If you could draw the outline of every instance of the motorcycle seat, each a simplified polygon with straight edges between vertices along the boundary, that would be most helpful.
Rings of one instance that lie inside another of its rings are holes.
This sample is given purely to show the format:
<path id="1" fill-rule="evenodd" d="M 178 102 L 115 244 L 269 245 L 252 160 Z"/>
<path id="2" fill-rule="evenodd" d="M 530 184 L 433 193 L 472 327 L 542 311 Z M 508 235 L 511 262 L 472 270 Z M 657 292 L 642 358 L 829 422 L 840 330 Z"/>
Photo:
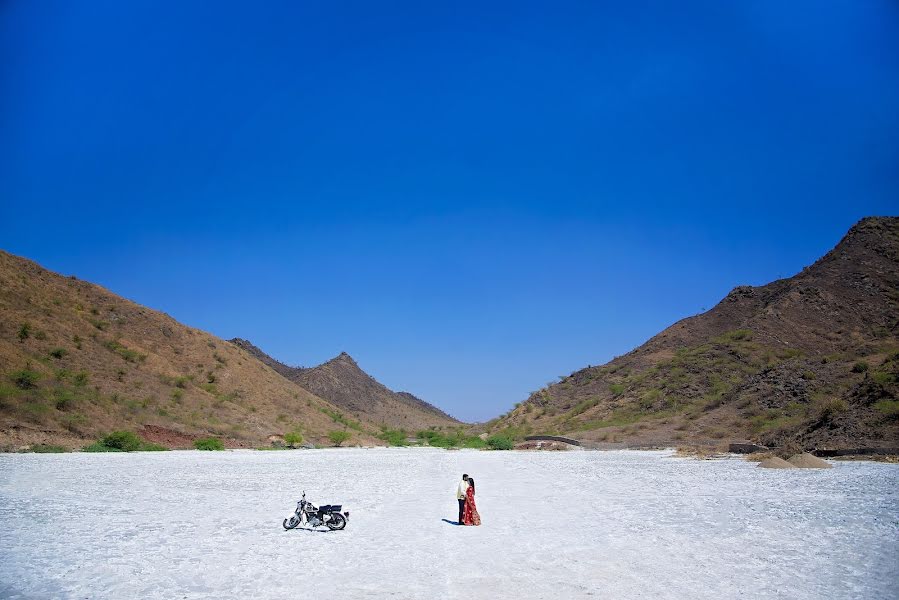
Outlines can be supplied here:
<path id="1" fill-rule="evenodd" d="M 320 511 L 323 512 L 340 512 L 342 508 L 342 505 L 325 505 L 321 507 L 320 506 Z"/>

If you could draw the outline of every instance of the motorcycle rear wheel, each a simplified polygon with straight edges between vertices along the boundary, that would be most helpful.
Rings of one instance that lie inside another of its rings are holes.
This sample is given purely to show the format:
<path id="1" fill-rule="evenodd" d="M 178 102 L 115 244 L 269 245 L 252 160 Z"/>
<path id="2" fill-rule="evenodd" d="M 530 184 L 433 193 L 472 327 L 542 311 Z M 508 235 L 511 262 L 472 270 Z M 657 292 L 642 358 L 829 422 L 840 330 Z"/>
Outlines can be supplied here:
<path id="1" fill-rule="evenodd" d="M 285 530 L 289 530 L 295 528 L 300 523 L 300 519 L 296 516 L 293 516 L 289 519 L 285 519 L 283 522 L 283 526 Z"/>
<path id="2" fill-rule="evenodd" d="M 330 530 L 340 530 L 345 529 L 347 522 L 346 518 L 342 514 L 338 513 L 334 513 L 330 515 L 330 519 L 328 520 L 327 525 Z"/>

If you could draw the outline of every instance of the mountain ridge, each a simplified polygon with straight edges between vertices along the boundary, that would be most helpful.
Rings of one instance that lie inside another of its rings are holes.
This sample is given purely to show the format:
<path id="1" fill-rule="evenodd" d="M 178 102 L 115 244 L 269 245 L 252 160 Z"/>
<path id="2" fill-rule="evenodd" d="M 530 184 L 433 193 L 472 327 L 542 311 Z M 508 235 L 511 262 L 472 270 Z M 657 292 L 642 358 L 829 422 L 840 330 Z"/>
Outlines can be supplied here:
<path id="1" fill-rule="evenodd" d="M 794 276 L 759 286 L 737 286 L 709 311 L 677 321 L 633 350 L 603 365 L 585 367 L 534 393 L 508 413 L 488 424 L 489 431 L 509 430 L 518 433 L 563 433 L 598 442 L 676 443 L 680 440 L 748 439 L 774 445 L 831 446 L 899 446 L 899 388 L 899 217 L 868 217 L 855 224 L 833 249 Z"/>
<path id="2" fill-rule="evenodd" d="M 833 249 L 795 275 L 759 286 L 737 286 L 709 311 L 677 321 L 633 350 L 602 365 L 582 368 L 535 392 L 514 409 L 477 429 L 519 437 L 528 433 L 565 434 L 591 442 L 627 442 L 661 445 L 744 439 L 774 446 L 831 448 L 899 446 L 899 217 L 870 217 L 855 224 Z M 394 392 L 370 376 L 345 351 L 315 367 L 292 367 L 279 362 L 247 340 L 235 338 L 228 342 L 121 297 L 100 286 L 49 271 L 32 261 L 0 250 L 0 447 L 60 440 L 71 446 L 113 429 L 130 428 L 183 441 L 216 434 L 233 446 L 255 446 L 272 436 L 298 430 L 309 439 L 324 444 L 331 429 L 353 427 L 355 443 L 378 443 L 381 428 L 415 430 L 463 424 L 408 392 Z"/>
<path id="3" fill-rule="evenodd" d="M 298 385 L 358 417 L 366 418 L 389 428 L 415 430 L 436 426 L 460 425 L 460 422 L 438 408 L 408 392 L 391 390 L 362 369 L 346 351 L 314 367 L 291 367 L 270 356 L 246 339 L 232 338 L 230 342 L 246 350 Z"/>

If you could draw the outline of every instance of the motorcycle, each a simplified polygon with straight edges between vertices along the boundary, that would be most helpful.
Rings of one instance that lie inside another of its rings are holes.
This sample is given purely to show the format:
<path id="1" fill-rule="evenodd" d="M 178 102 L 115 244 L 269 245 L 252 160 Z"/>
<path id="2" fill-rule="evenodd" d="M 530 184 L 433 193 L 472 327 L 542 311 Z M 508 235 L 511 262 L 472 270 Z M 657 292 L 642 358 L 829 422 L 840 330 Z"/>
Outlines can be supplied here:
<path id="1" fill-rule="evenodd" d="M 294 515 L 283 521 L 283 527 L 287 530 L 293 529 L 302 524 L 312 527 L 326 526 L 331 530 L 341 530 L 346 527 L 349 516 L 349 511 L 341 513 L 342 505 L 324 505 L 318 508 L 306 500 L 305 490 L 298 504 Z"/>

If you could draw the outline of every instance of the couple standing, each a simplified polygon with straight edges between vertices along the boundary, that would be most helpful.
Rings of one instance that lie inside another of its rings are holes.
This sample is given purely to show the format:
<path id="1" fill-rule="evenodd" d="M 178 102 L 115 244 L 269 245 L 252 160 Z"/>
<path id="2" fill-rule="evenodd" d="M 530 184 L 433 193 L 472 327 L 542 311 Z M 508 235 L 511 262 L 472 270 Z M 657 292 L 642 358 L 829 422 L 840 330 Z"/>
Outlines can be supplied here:
<path id="1" fill-rule="evenodd" d="M 475 484 L 474 479 L 467 474 L 463 474 L 462 479 L 457 488 L 457 498 L 459 506 L 459 513 L 458 524 L 479 526 L 481 522 L 475 503 Z"/>

